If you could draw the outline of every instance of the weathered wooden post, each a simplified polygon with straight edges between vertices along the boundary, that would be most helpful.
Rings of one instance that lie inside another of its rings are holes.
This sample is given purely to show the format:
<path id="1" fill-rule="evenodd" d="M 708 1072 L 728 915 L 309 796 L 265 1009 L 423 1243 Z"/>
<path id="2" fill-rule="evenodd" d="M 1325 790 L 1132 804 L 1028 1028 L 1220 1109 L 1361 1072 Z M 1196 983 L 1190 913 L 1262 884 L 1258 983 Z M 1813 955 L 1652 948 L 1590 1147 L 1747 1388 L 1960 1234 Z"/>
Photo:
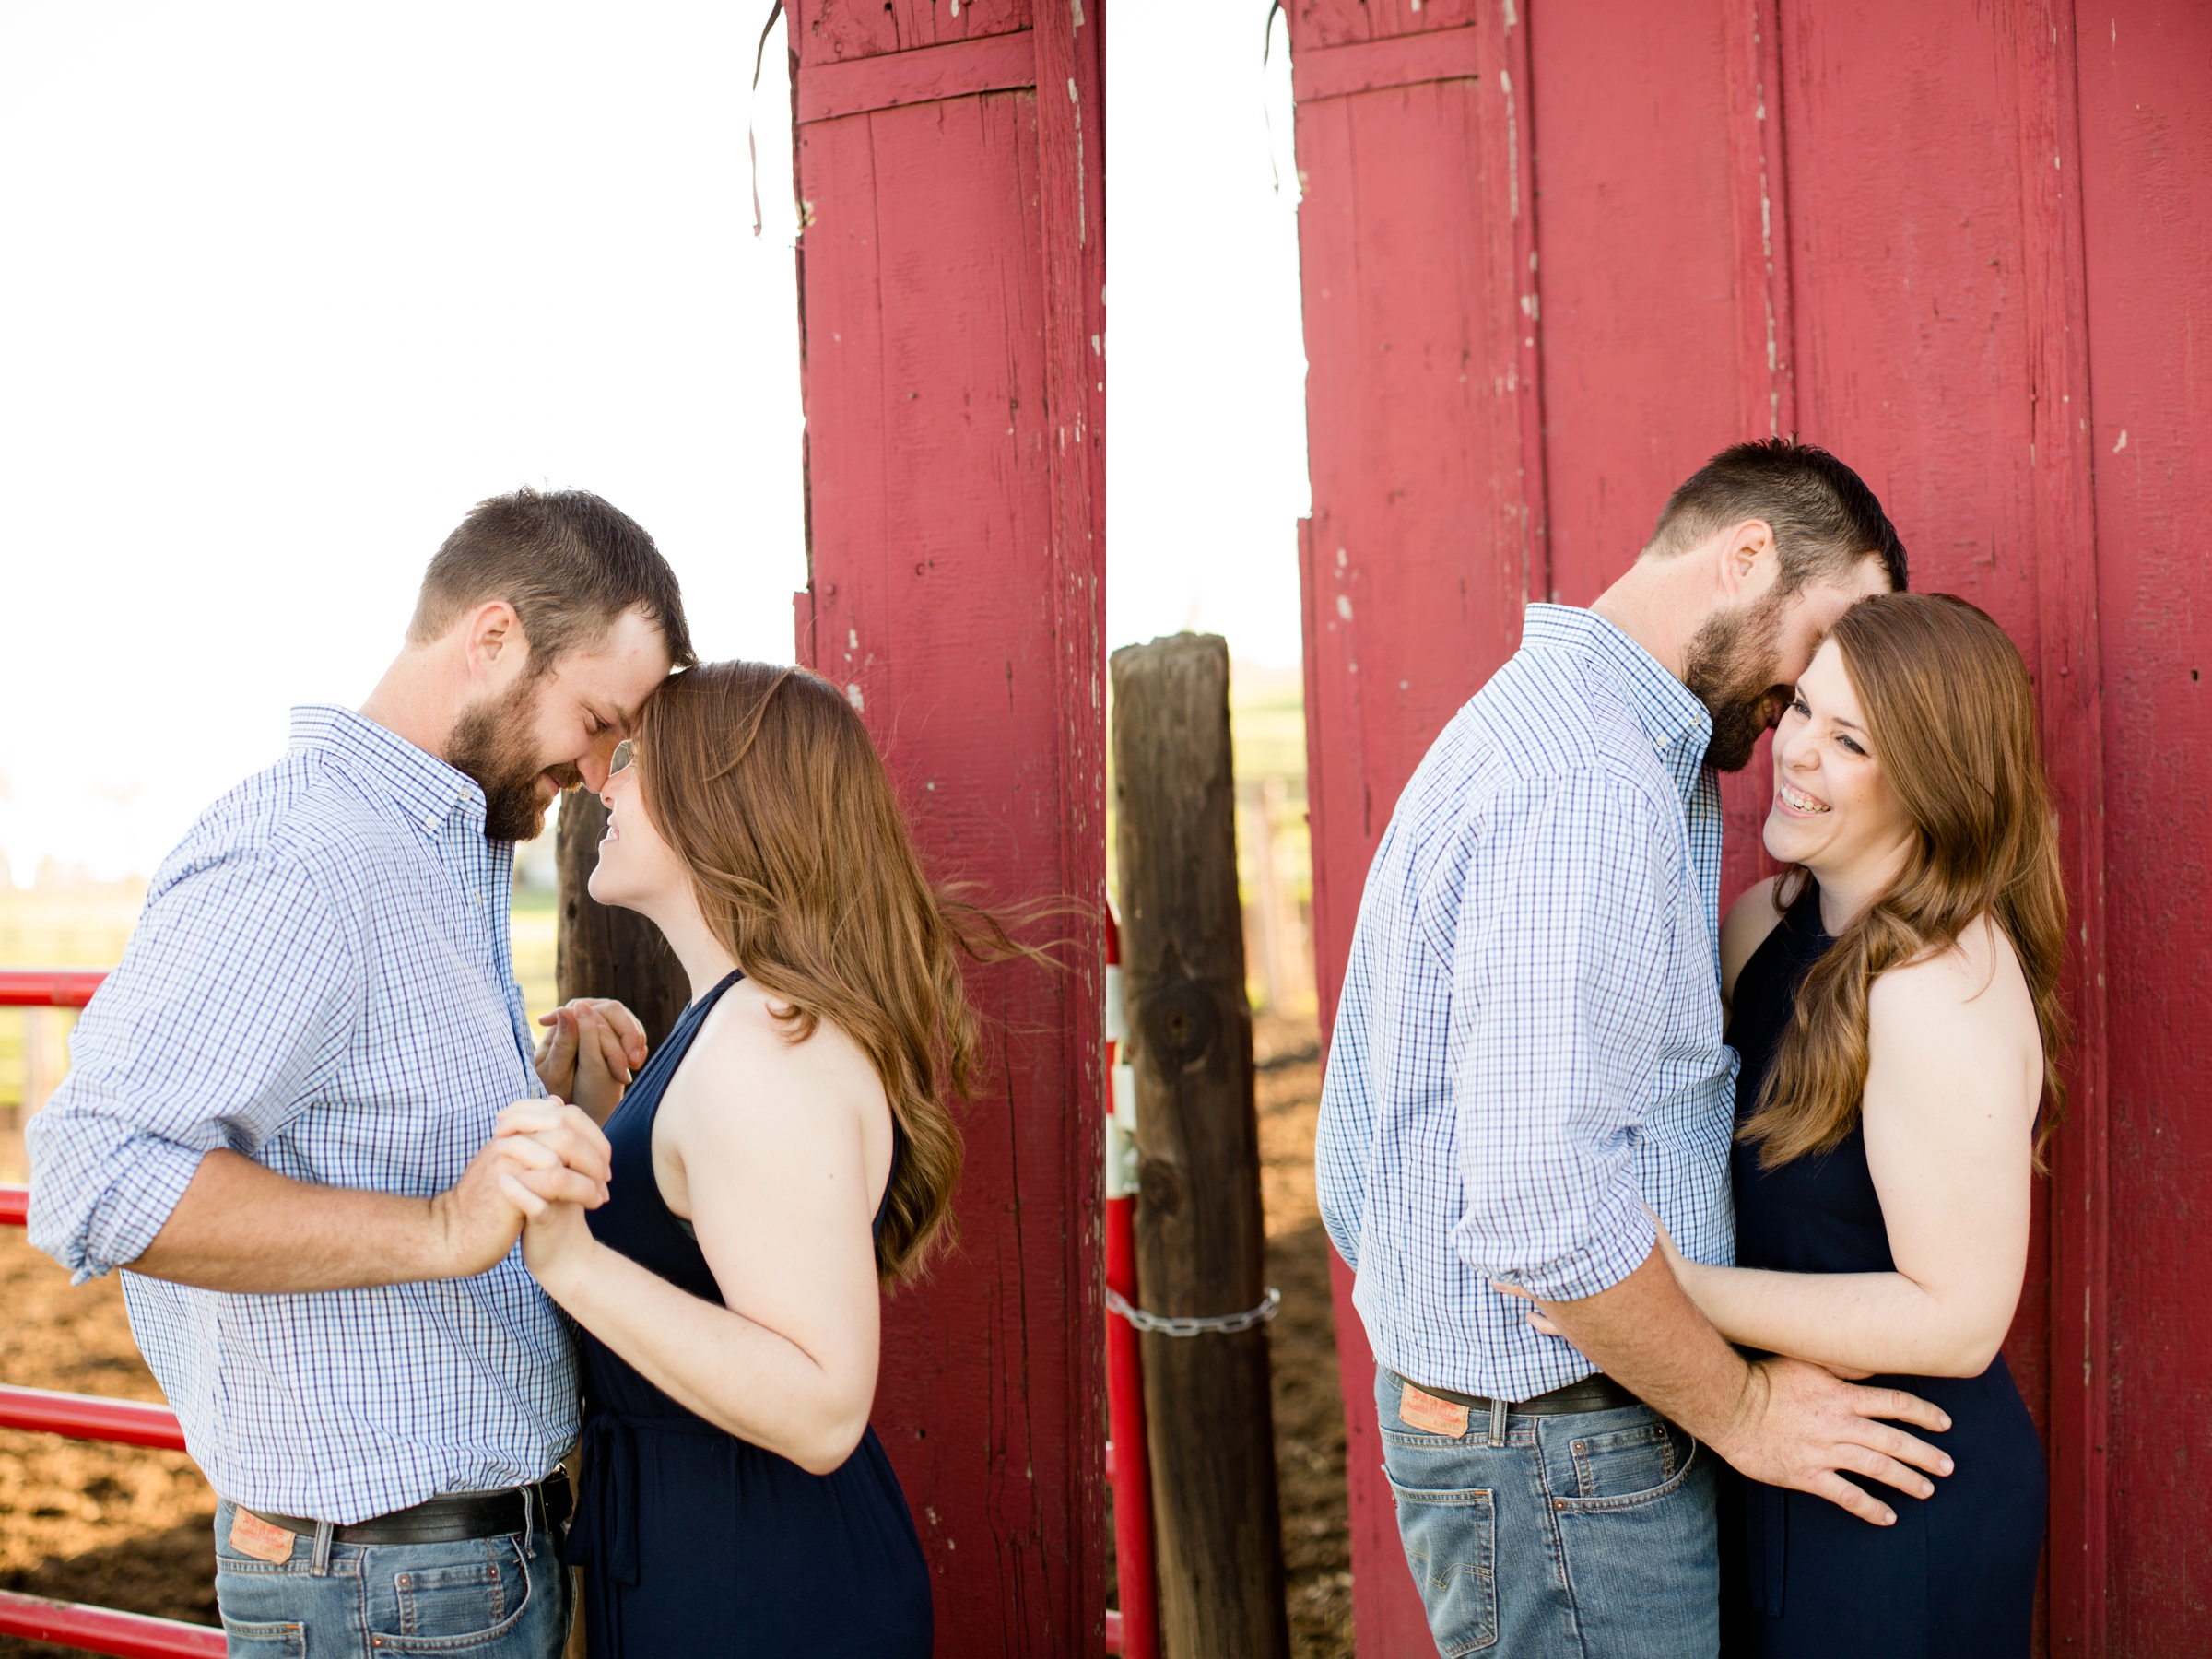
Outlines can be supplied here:
<path id="1" fill-rule="evenodd" d="M 595 865 L 607 816 L 603 801 L 587 788 L 569 791 L 561 800 L 556 839 L 558 877 L 557 987 L 562 1001 L 578 996 L 613 997 L 627 1005 L 644 1026 L 649 1043 L 656 1048 L 689 1000 L 689 982 L 655 924 L 634 912 L 600 905 L 590 897 L 587 883 Z"/>
<path id="2" fill-rule="evenodd" d="M 1147 1332 L 1143 1341 L 1162 1648 L 1169 1659 L 1282 1659 L 1288 1650 L 1265 1328 L 1256 1315 L 1266 1291 L 1251 1033 L 1237 877 L 1227 645 L 1218 635 L 1179 635 L 1115 652 L 1112 663 L 1124 969 L 1131 1056 L 1136 1077 L 1139 1194 L 1136 1218 L 1138 1280 L 1147 1314 L 1206 1320 L 1247 1313 L 1244 1328 Z"/>

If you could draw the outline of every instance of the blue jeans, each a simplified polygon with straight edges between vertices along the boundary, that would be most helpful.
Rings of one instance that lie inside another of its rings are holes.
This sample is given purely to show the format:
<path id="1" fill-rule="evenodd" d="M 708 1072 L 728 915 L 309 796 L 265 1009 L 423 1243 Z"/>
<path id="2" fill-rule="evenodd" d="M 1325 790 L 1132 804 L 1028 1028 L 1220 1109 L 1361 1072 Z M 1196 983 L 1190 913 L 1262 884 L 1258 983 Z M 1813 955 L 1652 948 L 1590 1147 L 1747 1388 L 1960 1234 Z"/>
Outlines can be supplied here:
<path id="1" fill-rule="evenodd" d="M 559 1659 L 569 1634 L 572 1597 L 570 1575 L 559 1561 L 559 1546 L 540 1519 L 528 1539 L 520 1534 L 453 1543 L 398 1546 L 329 1545 L 327 1560 L 318 1568 L 314 1537 L 296 1536 L 288 1561 L 274 1564 L 239 1554 L 229 1544 L 234 1505 L 219 1502 L 216 1519 L 218 1599 L 231 1659 L 381 1659 L 386 1655 L 466 1655 L 470 1659 Z"/>
<path id="2" fill-rule="evenodd" d="M 1440 1654 L 1448 1659 L 1480 1653 L 1524 1659 L 1712 1659 L 1719 1646 L 1715 1459 L 1690 1437 L 1644 1406 L 1549 1416 L 1509 1415 L 1496 1438 L 1488 1416 L 1470 1412 L 1466 1435 L 1450 1437 L 1416 1429 L 1399 1417 L 1401 1384 L 1387 1369 L 1377 1368 L 1376 1398 L 1382 1440 L 1402 1539 Z"/>

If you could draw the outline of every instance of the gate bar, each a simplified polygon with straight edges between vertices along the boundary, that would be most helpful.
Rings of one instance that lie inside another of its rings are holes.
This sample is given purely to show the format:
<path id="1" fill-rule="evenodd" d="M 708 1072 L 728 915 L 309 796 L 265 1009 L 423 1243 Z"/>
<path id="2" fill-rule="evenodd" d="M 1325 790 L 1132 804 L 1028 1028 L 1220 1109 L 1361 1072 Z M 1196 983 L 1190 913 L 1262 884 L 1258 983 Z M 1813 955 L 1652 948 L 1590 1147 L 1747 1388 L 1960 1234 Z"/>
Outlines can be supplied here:
<path id="1" fill-rule="evenodd" d="M 176 1414 L 166 1406 L 0 1384 L 0 1428 L 54 1433 L 76 1439 L 183 1451 L 186 1445 Z"/>
<path id="2" fill-rule="evenodd" d="M 57 1643 L 123 1659 L 222 1659 L 227 1651 L 226 1636 L 219 1629 L 0 1590 L 0 1634 Z"/>
<path id="3" fill-rule="evenodd" d="M 39 1006 L 84 1007 L 106 976 L 109 970 L 44 969 L 0 969 L 0 1006 Z"/>

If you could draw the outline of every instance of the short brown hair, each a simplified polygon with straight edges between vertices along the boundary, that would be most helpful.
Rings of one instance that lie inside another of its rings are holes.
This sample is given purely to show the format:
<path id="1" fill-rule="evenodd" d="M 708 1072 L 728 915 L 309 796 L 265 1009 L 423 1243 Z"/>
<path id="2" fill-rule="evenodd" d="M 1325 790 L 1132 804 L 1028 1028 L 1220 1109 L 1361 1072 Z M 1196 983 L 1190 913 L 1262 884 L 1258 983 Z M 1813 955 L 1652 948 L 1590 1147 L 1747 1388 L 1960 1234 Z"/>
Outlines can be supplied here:
<path id="1" fill-rule="evenodd" d="M 1879 558 L 1893 592 L 1908 589 L 1907 554 L 1876 495 L 1849 466 L 1818 447 L 1778 437 L 1733 445 L 1714 457 L 1673 492 L 1660 515 L 1645 552 L 1665 558 L 1685 551 L 1715 534 L 1749 520 L 1764 521 L 1773 533 L 1780 566 L 1780 594 L 1793 594 L 1817 578 L 1842 583 L 1863 559 Z"/>
<path id="2" fill-rule="evenodd" d="M 478 502 L 441 547 L 426 571 L 407 637 L 411 643 L 424 644 L 443 635 L 469 606 L 500 599 L 513 606 L 530 647 L 532 670 L 541 673 L 569 649 L 598 641 L 620 614 L 636 607 L 658 626 L 676 668 L 696 663 L 676 575 L 643 528 L 595 493 L 571 489 L 542 492 L 526 488 Z"/>

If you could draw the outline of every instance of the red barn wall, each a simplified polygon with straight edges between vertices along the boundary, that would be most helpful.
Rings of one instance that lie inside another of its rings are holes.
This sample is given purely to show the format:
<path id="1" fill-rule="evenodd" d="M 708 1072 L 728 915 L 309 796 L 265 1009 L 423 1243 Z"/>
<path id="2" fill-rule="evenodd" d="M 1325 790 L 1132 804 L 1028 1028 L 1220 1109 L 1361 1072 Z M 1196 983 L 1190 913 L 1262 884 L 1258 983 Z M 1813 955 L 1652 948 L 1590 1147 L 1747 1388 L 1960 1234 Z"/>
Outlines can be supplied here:
<path id="1" fill-rule="evenodd" d="M 971 975 L 992 1026 L 987 1087 L 963 1115 L 969 1162 L 957 1202 L 962 1241 L 925 1285 L 888 1303 L 875 1423 L 897 1466 L 933 1571 L 941 1655 L 1100 1653 L 1103 1643 L 1100 936 L 1103 903 L 1102 528 L 1102 60 L 1096 7 L 993 0 L 948 8 L 920 0 L 800 0 L 792 9 L 810 585 L 796 600 L 797 654 L 845 689 L 883 747 L 934 877 L 979 883 L 982 900 L 1077 899 L 1070 972 L 999 966 Z"/>
<path id="2" fill-rule="evenodd" d="M 1292 6 L 1314 516 L 1302 529 L 1316 898 L 1324 1016 L 1333 1003 L 1367 866 L 1400 787 L 1438 728 L 1514 647 L 1525 600 L 1588 601 L 1634 558 L 1668 489 L 1726 441 L 1792 429 L 1842 454 L 1881 495 L 1912 554 L 1915 587 L 1963 594 L 1994 613 L 2021 646 L 2038 685 L 2078 927 L 2070 994 L 2082 1030 L 2029 1287 L 2008 1351 L 2046 1433 L 2053 1471 L 2046 1632 L 2055 1650 L 2171 1655 L 2212 1649 L 2212 1497 L 2199 1477 L 2212 1301 L 2192 1271 L 2212 1241 L 2212 1091 L 2190 1063 L 2212 1035 L 2205 908 L 2212 767 L 2205 759 L 2208 553 L 2190 514 L 2212 502 L 2212 13 L 2185 0 L 2137 0 L 2089 13 L 2058 0 L 1994 9 L 1893 0 L 1723 0 L 1669 8 L 1604 0 L 1296 0 Z M 1368 1350 L 1339 1277 L 1360 1653 L 1430 1653 L 1374 1450 Z M 1730 893 L 1759 873 L 1764 758 L 1728 789 Z"/>

